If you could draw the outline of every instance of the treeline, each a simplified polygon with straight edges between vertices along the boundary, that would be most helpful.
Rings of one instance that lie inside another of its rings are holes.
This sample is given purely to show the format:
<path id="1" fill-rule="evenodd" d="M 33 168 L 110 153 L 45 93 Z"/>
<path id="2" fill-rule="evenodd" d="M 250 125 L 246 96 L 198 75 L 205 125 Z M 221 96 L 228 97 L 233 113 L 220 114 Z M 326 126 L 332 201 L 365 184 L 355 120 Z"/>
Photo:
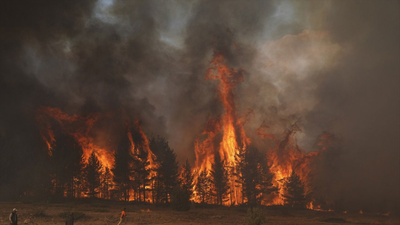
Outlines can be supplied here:
<path id="1" fill-rule="evenodd" d="M 0 146 L 2 153 L 0 172 L 1 176 L 0 188 L 1 192 L 1 199 L 14 200 L 26 199 L 43 200 L 58 200 L 88 198 L 97 198 L 127 201 L 147 202 L 157 204 L 171 204 L 175 209 L 184 210 L 190 207 L 191 202 L 206 204 L 227 205 L 239 204 L 258 205 L 269 203 L 271 196 L 277 196 L 279 191 L 273 183 L 273 176 L 269 169 L 265 155 L 253 147 L 238 150 L 235 165 L 228 165 L 221 157 L 219 153 L 214 153 L 214 161 L 210 170 L 199 171 L 193 170 L 188 161 L 179 167 L 174 151 L 170 147 L 166 139 L 162 137 L 153 137 L 148 141 L 135 129 L 129 130 L 128 135 L 122 135 L 113 157 L 114 164 L 112 168 L 104 167 L 94 151 L 86 161 L 83 156 L 83 149 L 72 135 L 66 134 L 60 129 L 54 129 L 55 141 L 52 145 L 50 154 L 44 151 L 37 155 L 31 154 L 32 158 L 23 160 L 33 160 L 32 166 L 23 168 L 31 171 L 21 177 L 20 162 L 14 159 L 25 158 L 20 155 L 4 155 L 4 150 L 10 147 L 6 138 L 2 136 L 0 140 Z M 293 207 L 305 207 L 308 201 L 303 184 L 294 172 L 291 177 L 281 182 L 285 182 L 283 196 L 286 205 Z"/>
<path id="2" fill-rule="evenodd" d="M 18 136 L 0 133 L 0 200 L 22 200 L 26 199 L 43 200 L 56 200 L 86 198 L 96 198 L 120 200 L 133 200 L 142 202 L 163 203 L 169 203 L 174 189 L 180 182 L 179 174 L 180 170 L 176 159 L 176 155 L 163 137 L 151 137 L 150 141 L 144 140 L 143 135 L 135 128 L 128 130 L 128 134 L 122 135 L 113 157 L 114 164 L 112 168 L 105 167 L 101 163 L 97 154 L 93 151 L 87 159 L 84 158 L 83 149 L 74 136 L 62 129 L 56 123 L 52 123 L 52 132 L 55 140 L 50 145 L 44 141 L 38 132 L 32 134 L 31 140 L 18 140 Z M 146 148 L 152 148 L 151 155 Z"/>
<path id="3" fill-rule="evenodd" d="M 272 204 L 273 197 L 281 195 L 285 205 L 295 208 L 305 208 L 310 200 L 309 194 L 306 194 L 304 185 L 301 181 L 299 176 L 293 171 L 290 177 L 280 180 L 283 184 L 284 190 L 279 190 L 275 183 L 273 185 L 274 176 L 270 171 L 265 155 L 256 148 L 251 146 L 247 148 L 239 150 L 236 159 L 235 165 L 230 165 L 220 158 L 220 154 L 216 153 L 214 157 L 214 162 L 211 167 L 211 171 L 202 171 L 197 178 L 195 188 L 196 196 L 196 201 L 205 204 L 230 205 L 237 205 L 244 204 L 249 206 L 266 205 Z"/>

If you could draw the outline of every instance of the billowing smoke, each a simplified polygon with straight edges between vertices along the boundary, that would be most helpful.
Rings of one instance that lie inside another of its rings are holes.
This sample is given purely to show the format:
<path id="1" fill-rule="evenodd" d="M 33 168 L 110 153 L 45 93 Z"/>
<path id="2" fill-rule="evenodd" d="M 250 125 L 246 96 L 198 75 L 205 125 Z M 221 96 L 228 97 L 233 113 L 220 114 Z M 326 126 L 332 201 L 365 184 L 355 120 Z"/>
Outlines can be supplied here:
<path id="1" fill-rule="evenodd" d="M 336 203 L 331 207 L 373 210 L 393 210 L 399 207 L 400 196 L 399 139 L 400 135 L 399 106 L 399 3 L 395 1 L 131 1 L 114 0 L 59 1 L 6 1 L 0 11 L 0 88 L 0 112 L 1 158 L 11 165 L 0 165 L 0 169 L 15 167 L 15 171 L 1 171 L 2 190 L 6 191 L 25 182 L 20 181 L 28 177 L 27 168 L 31 168 L 42 159 L 37 153 L 43 144 L 39 135 L 35 113 L 42 106 L 56 107 L 69 114 L 114 113 L 115 117 L 110 123 L 123 124 L 118 118 L 140 119 L 146 134 L 166 136 L 181 160 L 188 158 L 194 161 L 193 142 L 204 128 L 209 117 L 216 117 L 224 112 L 217 95 L 217 81 L 205 80 L 205 74 L 214 51 L 224 55 L 230 67 L 244 69 L 244 80 L 235 89 L 235 101 L 239 116 L 246 120 L 245 129 L 253 144 L 265 152 L 272 141 L 258 137 L 256 131 L 261 125 L 278 138 L 295 122 L 302 129 L 297 135 L 299 146 L 306 151 L 313 151 L 318 137 L 325 132 L 333 133 L 338 139 L 332 150 L 324 154 L 316 164 L 318 173 L 315 180 L 315 195 Z M 101 127 L 109 127 L 107 120 Z"/>

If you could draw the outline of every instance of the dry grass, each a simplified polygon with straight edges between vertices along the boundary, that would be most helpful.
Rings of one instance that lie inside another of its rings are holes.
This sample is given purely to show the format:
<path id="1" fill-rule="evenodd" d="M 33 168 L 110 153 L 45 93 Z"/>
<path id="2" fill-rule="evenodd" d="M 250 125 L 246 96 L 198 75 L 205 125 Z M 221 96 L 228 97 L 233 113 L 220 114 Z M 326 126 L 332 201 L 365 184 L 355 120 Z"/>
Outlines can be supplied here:
<path id="1" fill-rule="evenodd" d="M 0 203 L 0 224 L 7 224 L 8 215 L 13 207 L 18 208 L 19 224 L 54 225 L 65 225 L 65 216 L 72 211 L 77 219 L 75 225 L 108 225 L 117 224 L 120 212 L 123 207 L 127 207 L 127 219 L 126 224 L 133 225 L 143 225 L 147 224 L 156 225 L 160 224 L 167 225 L 171 224 L 180 225 L 198 225 L 202 224 L 211 225 L 244 225 L 248 215 L 245 208 L 212 207 L 202 208 L 198 207 L 186 212 L 178 212 L 167 208 L 150 205 L 141 205 L 129 203 L 124 206 L 124 203 L 100 201 L 91 203 L 85 202 L 64 203 L 56 204 L 28 204 L 4 202 Z M 331 212 L 319 212 L 307 210 L 297 211 L 289 211 L 279 208 L 263 208 L 262 211 L 266 219 L 264 224 L 290 224 L 309 225 L 320 224 L 322 225 L 333 224 L 400 224 L 400 219 L 397 217 L 372 214 L 347 214 Z"/>

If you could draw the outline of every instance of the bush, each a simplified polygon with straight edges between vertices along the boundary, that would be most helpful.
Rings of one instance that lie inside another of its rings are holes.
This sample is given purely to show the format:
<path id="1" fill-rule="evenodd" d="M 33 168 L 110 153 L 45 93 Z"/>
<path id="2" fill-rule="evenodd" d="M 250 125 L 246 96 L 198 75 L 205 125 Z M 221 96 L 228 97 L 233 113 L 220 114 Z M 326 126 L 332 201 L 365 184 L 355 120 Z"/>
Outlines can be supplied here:
<path id="1" fill-rule="evenodd" d="M 265 221 L 265 217 L 261 209 L 255 208 L 249 208 L 247 212 L 246 225 L 262 225 Z"/>

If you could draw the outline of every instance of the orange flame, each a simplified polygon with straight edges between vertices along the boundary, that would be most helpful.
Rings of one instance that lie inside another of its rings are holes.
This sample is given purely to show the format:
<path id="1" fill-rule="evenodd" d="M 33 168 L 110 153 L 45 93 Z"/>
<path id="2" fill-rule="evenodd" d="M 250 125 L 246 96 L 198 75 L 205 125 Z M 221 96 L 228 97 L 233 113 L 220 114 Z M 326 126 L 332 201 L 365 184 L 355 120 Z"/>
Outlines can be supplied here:
<path id="1" fill-rule="evenodd" d="M 155 162 L 156 158 L 155 154 L 151 151 L 149 141 L 147 137 L 143 131 L 141 126 L 140 125 L 139 120 L 136 120 L 134 124 L 135 125 L 135 129 L 140 135 L 142 142 L 143 143 L 140 143 L 143 148 L 143 149 L 148 155 L 149 164 L 148 169 L 150 169 L 151 173 L 151 175 L 154 175 L 154 169 L 158 168 L 157 167 L 157 163 Z M 133 140 L 132 133 L 130 132 L 128 132 L 128 136 L 131 143 L 132 148 L 132 152 L 135 152 L 136 150 L 137 142 L 135 146 L 135 144 Z"/>
<path id="2" fill-rule="evenodd" d="M 250 140 L 246 135 L 243 126 L 244 122 L 239 119 L 236 113 L 233 93 L 235 86 L 243 80 L 243 71 L 239 69 L 235 69 L 229 68 L 224 58 L 221 54 L 215 53 L 206 75 L 207 79 L 219 80 L 218 91 L 220 99 L 224 107 L 224 113 L 221 118 L 209 119 L 207 124 L 201 136 L 195 141 L 194 145 L 196 158 L 195 170 L 195 179 L 203 171 L 210 171 L 216 153 L 220 154 L 221 158 L 229 166 L 235 169 L 236 165 L 237 167 L 235 158 L 240 148 L 244 149 L 250 144 Z M 321 152 L 326 150 L 333 136 L 327 133 L 321 136 L 319 144 L 320 150 L 307 153 L 298 148 L 295 133 L 301 129 L 295 124 L 293 125 L 280 141 L 274 136 L 268 132 L 268 126 L 264 123 L 255 131 L 261 138 L 268 139 L 276 143 L 276 147 L 268 150 L 266 157 L 271 171 L 274 175 L 274 179 L 273 184 L 280 189 L 278 194 L 274 196 L 270 196 L 261 202 L 266 205 L 283 205 L 284 180 L 290 176 L 293 170 L 299 176 L 305 187 L 306 192 L 310 192 L 310 174 L 312 170 L 312 163 L 318 156 Z M 231 204 L 239 204 L 243 199 L 240 185 L 236 183 L 234 175 L 231 175 L 230 179 L 231 197 Z M 307 207 L 311 209 L 316 208 L 313 202 L 310 202 Z"/>
<path id="3" fill-rule="evenodd" d="M 240 83 L 243 79 L 243 71 L 239 69 L 235 69 L 229 68 L 225 61 L 225 59 L 221 54 L 215 53 L 212 61 L 206 75 L 206 79 L 220 80 L 218 87 L 219 97 L 224 107 L 224 113 L 221 118 L 214 119 L 210 119 L 203 133 L 202 134 L 206 137 L 202 140 L 197 139 L 195 142 L 196 166 L 197 176 L 203 171 L 209 171 L 214 160 L 214 156 L 217 152 L 228 166 L 236 166 L 235 158 L 239 148 L 245 148 L 251 142 L 246 136 L 243 127 L 243 122 L 237 117 L 235 108 L 233 90 L 236 84 Z M 241 196 L 241 190 L 235 185 L 233 176 L 231 179 L 231 190 L 233 194 L 233 199 L 237 204 L 240 200 Z M 217 143 L 217 137 L 222 131 L 222 141 Z"/>
<path id="4" fill-rule="evenodd" d="M 139 120 L 134 121 L 135 130 L 140 136 L 141 143 L 134 143 L 132 133 L 131 131 L 128 132 L 128 136 L 131 143 L 132 149 L 132 153 L 134 153 L 139 150 L 139 145 L 147 154 L 147 159 L 149 163 L 146 168 L 150 171 L 149 177 L 151 181 L 156 175 L 156 170 L 158 167 L 158 165 L 156 161 L 156 157 L 155 155 L 150 148 L 150 143 L 141 126 Z M 152 192 L 149 192 L 146 196 L 145 201 L 148 202 L 152 202 L 153 199 Z M 146 191 L 151 190 L 152 186 L 151 182 L 149 182 L 145 187 Z M 134 198 L 135 194 L 132 194 L 130 200 L 135 200 Z"/>
<path id="5" fill-rule="evenodd" d="M 54 144 L 56 141 L 53 128 L 51 125 L 51 119 L 53 119 L 60 127 L 63 132 L 72 136 L 82 148 L 84 160 L 87 161 L 91 153 L 94 151 L 99 160 L 104 167 L 112 168 L 114 163 L 113 148 L 109 146 L 105 147 L 102 147 L 96 143 L 95 137 L 92 136 L 93 125 L 103 116 L 109 116 L 109 114 L 90 114 L 86 116 L 81 116 L 76 114 L 70 115 L 57 108 L 47 107 L 40 107 L 36 116 L 37 121 L 41 124 L 40 129 L 41 135 L 48 148 L 49 154 L 50 156 L 52 153 Z M 129 129 L 127 134 L 132 146 L 131 153 L 135 153 L 139 147 L 147 153 L 149 164 L 146 169 L 150 169 L 150 177 L 154 177 L 156 172 L 157 164 L 155 155 L 151 150 L 149 140 L 142 129 L 138 119 L 134 123 L 134 130 L 140 137 L 140 141 L 135 143 L 132 136 L 132 130 Z M 151 195 L 147 195 L 146 201 L 151 201 Z M 151 189 L 150 183 L 145 189 Z"/>
<path id="6" fill-rule="evenodd" d="M 114 162 L 113 156 L 111 151 L 107 149 L 101 147 L 95 144 L 94 138 L 89 135 L 89 131 L 90 132 L 95 122 L 99 119 L 100 115 L 91 114 L 85 117 L 80 116 L 76 114 L 70 115 L 57 108 L 47 107 L 41 107 L 38 112 L 37 117 L 38 121 L 42 124 L 41 133 L 43 139 L 48 147 L 49 153 L 51 156 L 52 147 L 55 141 L 54 133 L 52 129 L 49 120 L 45 118 L 47 116 L 55 120 L 61 127 L 63 131 L 73 136 L 82 148 L 83 152 L 83 156 L 85 160 L 89 160 L 88 159 L 93 150 L 94 151 L 102 164 L 105 167 L 111 168 Z"/>
<path id="7" fill-rule="evenodd" d="M 283 184 L 285 179 L 289 177 L 293 170 L 299 176 L 305 187 L 305 191 L 306 193 L 310 192 L 310 174 L 312 170 L 312 163 L 321 153 L 321 152 L 326 150 L 333 137 L 330 133 L 325 133 L 321 136 L 318 145 L 321 148 L 317 151 L 307 153 L 299 149 L 295 136 L 295 133 L 301 129 L 295 124 L 286 132 L 284 139 L 278 143 L 276 148 L 270 149 L 267 154 L 268 164 L 269 162 L 270 170 L 274 175 L 274 185 L 279 188 L 279 194 L 274 197 L 271 203 L 267 205 L 284 205 L 284 200 L 282 196 L 284 192 Z M 314 203 L 310 202 L 307 207 L 308 209 L 320 208 L 318 207 L 314 207 Z"/>

